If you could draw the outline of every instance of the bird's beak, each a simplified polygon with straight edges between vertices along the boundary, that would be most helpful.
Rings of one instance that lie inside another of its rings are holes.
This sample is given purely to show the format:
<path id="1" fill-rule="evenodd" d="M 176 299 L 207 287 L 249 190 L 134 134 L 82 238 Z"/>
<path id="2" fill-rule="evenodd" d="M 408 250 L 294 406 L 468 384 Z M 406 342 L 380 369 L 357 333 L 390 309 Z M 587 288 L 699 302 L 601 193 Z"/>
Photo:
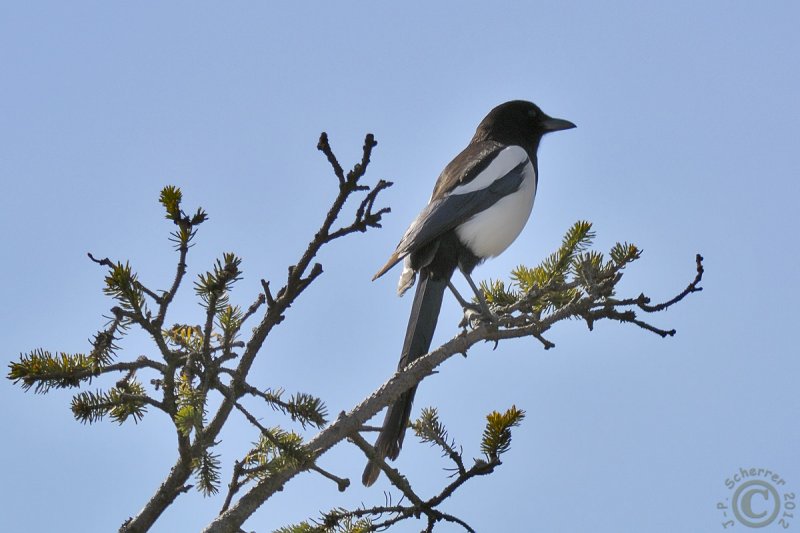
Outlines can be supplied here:
<path id="1" fill-rule="evenodd" d="M 545 132 L 551 132 L 569 129 L 576 128 L 575 124 L 567 120 L 549 117 L 547 117 L 542 123 L 543 128 Z"/>

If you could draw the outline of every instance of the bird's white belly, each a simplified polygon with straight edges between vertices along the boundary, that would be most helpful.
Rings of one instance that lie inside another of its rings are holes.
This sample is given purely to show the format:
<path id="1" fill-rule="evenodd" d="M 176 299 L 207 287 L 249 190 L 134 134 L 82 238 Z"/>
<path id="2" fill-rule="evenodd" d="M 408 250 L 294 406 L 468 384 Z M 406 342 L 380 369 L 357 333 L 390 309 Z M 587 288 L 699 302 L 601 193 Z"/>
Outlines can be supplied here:
<path id="1" fill-rule="evenodd" d="M 478 257 L 485 258 L 497 256 L 507 249 L 522 231 L 531 213 L 536 191 L 535 171 L 529 163 L 525 173 L 525 178 L 517 191 L 504 197 L 487 209 L 478 213 L 455 229 L 456 233 L 460 241 L 465 245 Z"/>

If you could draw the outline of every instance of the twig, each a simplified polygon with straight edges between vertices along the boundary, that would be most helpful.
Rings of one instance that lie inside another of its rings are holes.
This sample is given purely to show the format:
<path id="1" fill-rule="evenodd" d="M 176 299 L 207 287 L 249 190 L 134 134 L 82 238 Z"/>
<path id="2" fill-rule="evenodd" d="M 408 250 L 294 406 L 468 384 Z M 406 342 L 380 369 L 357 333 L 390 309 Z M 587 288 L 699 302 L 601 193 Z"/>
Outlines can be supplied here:
<path id="1" fill-rule="evenodd" d="M 394 486 L 398 488 L 414 505 L 421 508 L 424 504 L 420 497 L 415 494 L 408 482 L 397 470 L 389 466 L 383 458 L 378 455 L 373 447 L 356 432 L 348 437 L 366 455 L 369 460 L 378 464 Z"/>
<path id="2" fill-rule="evenodd" d="M 162 298 L 155 293 L 140 282 L 136 281 L 136 287 L 142 290 L 146 294 L 150 297 L 158 304 L 162 303 Z M 107 257 L 102 259 L 95 258 L 90 252 L 87 254 L 90 260 L 102 266 L 105 266 L 112 269 L 116 267 L 112 261 Z"/>
<path id="3" fill-rule="evenodd" d="M 330 146 L 328 137 L 326 132 L 322 132 L 317 145 L 317 149 L 323 152 L 333 169 L 334 173 L 339 180 L 340 186 L 345 185 L 345 179 L 343 170 L 332 150 Z"/>
<path id="4" fill-rule="evenodd" d="M 243 485 L 238 481 L 242 474 L 243 466 L 243 462 L 237 460 L 234 463 L 231 479 L 228 485 L 228 491 L 221 509 L 220 514 L 226 511 L 230 505 L 233 497 Z"/>
<path id="5" fill-rule="evenodd" d="M 333 481 L 337 484 L 337 487 L 340 492 L 344 492 L 348 488 L 350 484 L 350 480 L 346 478 L 340 478 L 324 470 L 316 465 L 312 464 L 309 469 L 318 473 L 324 477 Z"/>
<path id="6" fill-rule="evenodd" d="M 179 257 L 172 285 L 164 294 L 160 301 L 159 311 L 154 323 L 161 327 L 164 322 L 168 308 L 174 298 L 187 270 L 186 258 L 188 253 L 189 244 L 188 240 L 185 242 L 181 242 L 178 247 L 179 253 Z M 174 222 L 179 225 L 177 220 Z"/>
<path id="7" fill-rule="evenodd" d="M 242 315 L 237 332 L 240 330 L 242 325 L 252 316 L 256 313 L 261 306 L 265 303 L 266 299 L 266 295 L 262 293 L 258 295 L 257 299 L 250 305 L 246 312 Z"/>
<path id="8" fill-rule="evenodd" d="M 704 258 L 700 254 L 696 254 L 696 275 L 693 281 L 680 293 L 670 300 L 663 303 L 652 306 L 643 303 L 638 305 L 647 312 L 656 312 L 661 311 L 673 305 L 681 300 L 691 293 L 702 291 L 702 287 L 698 286 L 702 279 L 704 272 L 704 268 L 702 263 Z"/>

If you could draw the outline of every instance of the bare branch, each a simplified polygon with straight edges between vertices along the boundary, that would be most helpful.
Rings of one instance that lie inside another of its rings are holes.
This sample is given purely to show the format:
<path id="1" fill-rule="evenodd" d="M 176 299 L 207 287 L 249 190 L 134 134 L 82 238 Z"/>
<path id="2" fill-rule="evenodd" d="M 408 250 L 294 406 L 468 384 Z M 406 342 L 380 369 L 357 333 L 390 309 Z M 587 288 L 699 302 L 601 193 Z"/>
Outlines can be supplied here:
<path id="1" fill-rule="evenodd" d="M 176 266 L 176 270 L 172 284 L 169 289 L 165 292 L 160 300 L 159 311 L 154 323 L 160 328 L 164 322 L 168 308 L 175 296 L 187 271 L 187 266 L 186 259 L 188 254 L 189 244 L 188 240 L 179 243 L 178 247 L 179 253 L 179 258 Z"/>
<path id="2" fill-rule="evenodd" d="M 702 280 L 704 269 L 702 262 L 703 258 L 700 254 L 696 254 L 696 275 L 693 281 L 680 293 L 673 298 L 663 303 L 654 306 L 650 306 L 645 303 L 639 304 L 640 308 L 647 312 L 656 312 L 661 311 L 670 307 L 684 298 L 691 293 L 702 291 L 702 287 L 699 287 L 699 284 Z"/>
<path id="3" fill-rule="evenodd" d="M 324 470 L 316 465 L 311 465 L 309 469 L 316 472 L 330 480 L 335 482 L 339 491 L 344 492 L 348 488 L 350 484 L 350 480 L 346 478 L 340 478 Z"/>
<path id="4" fill-rule="evenodd" d="M 231 477 L 231 480 L 228 485 L 228 490 L 220 512 L 220 515 L 228 509 L 234 496 L 242 486 L 240 479 L 243 473 L 243 461 L 235 461 Z"/>
<path id="5" fill-rule="evenodd" d="M 348 437 L 367 457 L 370 461 L 374 461 L 378 464 L 394 486 L 398 488 L 404 495 L 410 501 L 417 507 L 423 508 L 423 502 L 419 496 L 413 491 L 407 479 L 403 476 L 395 469 L 388 465 L 384 459 L 378 455 L 373 447 L 356 432 Z"/>
<path id="6" fill-rule="evenodd" d="M 247 310 L 241 318 L 239 327 L 236 331 L 240 330 L 242 325 L 252 316 L 257 312 L 260 307 L 264 304 L 267 299 L 264 293 L 258 295 L 257 299 L 251 304 Z M 268 288 L 268 282 L 267 285 Z"/>
<path id="7" fill-rule="evenodd" d="M 348 226 L 339 229 L 330 234 L 327 238 L 328 242 L 343 236 L 357 231 L 364 232 L 370 227 L 374 227 L 378 228 L 382 227 L 380 223 L 381 216 L 392 211 L 389 207 L 383 207 L 373 214 L 372 209 L 377 195 L 380 191 L 393 185 L 393 183 L 388 181 L 380 180 L 373 189 L 369 192 L 360 205 L 356 213 L 355 220 Z"/>
<path id="8" fill-rule="evenodd" d="M 323 152 L 331 165 L 335 174 L 339 180 L 340 186 L 344 186 L 345 182 L 344 172 L 333 152 L 330 146 L 327 134 L 326 132 L 322 132 L 318 142 L 317 149 Z"/>

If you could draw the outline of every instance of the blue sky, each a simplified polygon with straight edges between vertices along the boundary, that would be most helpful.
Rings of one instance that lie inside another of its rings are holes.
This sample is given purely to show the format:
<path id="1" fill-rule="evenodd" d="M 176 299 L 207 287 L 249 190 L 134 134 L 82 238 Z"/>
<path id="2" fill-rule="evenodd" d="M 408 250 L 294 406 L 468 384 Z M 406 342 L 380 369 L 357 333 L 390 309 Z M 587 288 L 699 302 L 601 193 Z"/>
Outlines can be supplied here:
<path id="1" fill-rule="evenodd" d="M 646 3 L 629 1 L 608 6 L 597 2 L 483 2 L 294 4 L 182 2 L 19 2 L 0 5 L 0 175 L 5 193 L 0 199 L 3 361 L 37 348 L 83 352 L 110 304 L 101 294 L 103 273 L 85 254 L 130 260 L 150 287 L 168 284 L 175 259 L 157 198 L 161 186 L 174 183 L 184 189 L 186 208 L 202 205 L 210 214 L 189 257 L 190 272 L 196 276 L 226 250 L 242 255 L 245 277 L 233 295 L 234 303 L 250 304 L 265 277 L 277 285 L 315 231 L 334 192 L 334 178 L 314 145 L 324 129 L 343 163 L 353 164 L 368 131 L 379 140 L 367 178 L 395 181 L 382 199 L 393 208 L 382 229 L 337 243 L 320 256 L 326 271 L 270 338 L 251 376 L 257 384 L 318 393 L 334 414 L 359 402 L 388 377 L 396 364 L 411 300 L 394 296 L 395 275 L 369 282 L 425 201 L 441 168 L 463 147 L 486 111 L 506 99 L 528 99 L 579 128 L 547 137 L 539 151 L 540 184 L 532 219 L 512 248 L 475 271 L 478 278 L 505 276 L 514 265 L 536 263 L 553 250 L 568 227 L 578 218 L 594 221 L 600 250 L 627 239 L 645 250 L 621 283 L 623 292 L 669 298 L 692 278 L 695 252 L 706 256 L 705 290 L 652 320 L 679 333 L 666 341 L 632 327 L 603 322 L 591 333 L 579 322 L 560 324 L 549 335 L 558 348 L 546 352 L 530 339 L 482 347 L 449 362 L 420 388 L 415 406 L 435 405 L 467 455 L 476 455 L 485 413 L 515 404 L 529 413 L 496 475 L 470 483 L 444 506 L 480 531 L 711 532 L 724 530 L 717 503 L 732 496 L 723 482 L 742 467 L 770 468 L 800 492 L 800 436 L 795 303 L 800 295 L 796 225 L 799 192 L 800 46 L 797 3 L 737 1 Z M 71 419 L 68 391 L 35 396 L 5 382 L 0 386 L 2 531 L 111 531 L 143 505 L 175 459 L 168 422 L 153 413 L 137 425 L 80 425 Z M 268 531 L 335 506 L 383 502 L 384 481 L 367 491 L 356 485 L 343 494 L 318 475 L 304 474 L 251 518 L 247 530 Z M 198 531 L 215 515 L 222 501 L 190 493 L 164 514 L 154 531 Z M 437 451 L 409 440 L 398 463 L 424 496 L 446 480 Z M 364 462 L 357 449 L 342 444 L 321 460 L 322 467 L 357 482 Z M 257 436 L 236 419 L 219 446 L 230 463 Z M 200 323 L 201 312 L 187 283 L 170 319 Z M 459 309 L 447 301 L 436 335 L 441 342 L 455 335 Z M 132 335 L 122 343 L 129 357 L 154 353 L 144 336 Z M 419 531 L 419 524 L 406 524 L 397 531 Z"/>

